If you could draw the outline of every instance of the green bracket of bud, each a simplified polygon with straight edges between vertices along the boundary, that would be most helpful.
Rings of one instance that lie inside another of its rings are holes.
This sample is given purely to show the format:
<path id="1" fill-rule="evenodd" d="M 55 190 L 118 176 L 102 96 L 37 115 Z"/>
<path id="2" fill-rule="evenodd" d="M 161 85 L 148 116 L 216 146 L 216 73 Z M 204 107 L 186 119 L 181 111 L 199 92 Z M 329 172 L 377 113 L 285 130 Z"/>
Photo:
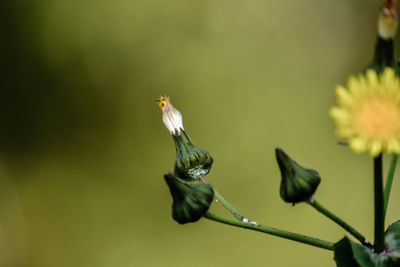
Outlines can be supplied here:
<path id="1" fill-rule="evenodd" d="M 211 168 L 213 161 L 212 156 L 206 151 L 194 145 L 190 138 L 184 130 L 180 130 L 181 134 L 177 135 L 172 135 L 175 143 L 176 151 L 177 155 L 175 160 L 174 173 L 177 176 L 185 180 L 197 180 L 200 176 L 204 176 L 208 174 Z"/>
<path id="2" fill-rule="evenodd" d="M 372 68 L 373 69 L 378 73 L 382 73 L 385 68 L 389 67 L 393 68 L 396 74 L 399 75 L 400 73 L 399 67 L 396 63 L 395 57 L 394 54 L 394 47 L 393 40 L 391 39 L 385 40 L 378 36 L 376 43 L 373 61 L 372 62 L 368 68 Z"/>
<path id="3" fill-rule="evenodd" d="M 282 149 L 278 148 L 274 151 L 276 152 L 276 157 L 281 173 L 280 195 L 282 199 L 286 202 L 294 204 L 301 202 L 306 201 L 312 197 L 316 190 L 321 180 L 319 175 L 317 171 L 310 169 L 304 168 L 297 163 L 293 160 L 292 160 Z"/>
<path id="4" fill-rule="evenodd" d="M 206 213 L 210 206 L 212 202 L 214 196 L 214 192 L 210 184 L 206 183 L 194 182 L 188 182 L 181 179 L 168 172 L 164 173 L 164 178 L 169 188 L 171 195 L 173 199 L 172 208 L 172 216 L 174 220 L 181 224 L 185 224 L 191 222 L 196 222 Z"/>

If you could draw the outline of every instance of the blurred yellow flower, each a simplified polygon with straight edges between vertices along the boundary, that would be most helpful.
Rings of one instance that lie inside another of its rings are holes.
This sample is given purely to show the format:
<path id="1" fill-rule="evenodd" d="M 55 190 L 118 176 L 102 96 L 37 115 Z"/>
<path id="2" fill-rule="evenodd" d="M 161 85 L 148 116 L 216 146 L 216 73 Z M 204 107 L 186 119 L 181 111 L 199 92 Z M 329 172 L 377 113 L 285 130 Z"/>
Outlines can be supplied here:
<path id="1" fill-rule="evenodd" d="M 337 127 L 336 133 L 338 137 L 347 139 L 352 150 L 358 153 L 368 151 L 370 155 L 375 157 L 381 153 L 400 153 L 400 83 L 399 79 L 391 68 L 386 68 L 380 76 L 373 70 L 368 70 L 365 75 L 351 76 L 348 81 L 348 89 L 341 86 L 336 87 L 336 94 L 338 105 L 330 109 L 330 115 L 334 120 Z"/>

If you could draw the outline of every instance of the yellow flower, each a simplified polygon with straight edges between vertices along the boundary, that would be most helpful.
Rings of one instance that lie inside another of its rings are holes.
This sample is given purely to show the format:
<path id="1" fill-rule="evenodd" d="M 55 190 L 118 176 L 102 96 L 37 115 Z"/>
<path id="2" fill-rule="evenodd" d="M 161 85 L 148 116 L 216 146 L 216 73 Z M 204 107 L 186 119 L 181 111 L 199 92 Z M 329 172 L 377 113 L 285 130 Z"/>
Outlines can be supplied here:
<path id="1" fill-rule="evenodd" d="M 400 153 L 400 83 L 399 79 L 391 68 L 386 68 L 380 76 L 373 70 L 368 70 L 365 75 L 353 76 L 348 79 L 348 89 L 341 86 L 336 87 L 336 93 L 338 105 L 330 109 L 330 115 L 334 120 L 337 127 L 336 133 L 338 137 L 347 139 L 352 150 L 358 153 L 368 151 L 371 156 L 376 156 L 383 152 L 392 153 Z"/>

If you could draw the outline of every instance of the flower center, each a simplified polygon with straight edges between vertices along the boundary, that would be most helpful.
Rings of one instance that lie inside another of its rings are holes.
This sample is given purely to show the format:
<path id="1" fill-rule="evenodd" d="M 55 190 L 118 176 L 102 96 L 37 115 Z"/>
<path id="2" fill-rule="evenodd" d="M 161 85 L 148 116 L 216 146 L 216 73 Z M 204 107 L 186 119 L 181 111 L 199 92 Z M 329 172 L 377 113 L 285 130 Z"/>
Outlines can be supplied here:
<path id="1" fill-rule="evenodd" d="M 370 138 L 376 138 L 380 139 L 390 137 L 394 135 L 399 128 L 400 120 L 400 113 L 398 108 L 394 102 L 388 99 L 377 98 L 366 101 L 360 105 L 358 109 L 356 109 L 356 125 L 360 132 L 360 134 Z"/>

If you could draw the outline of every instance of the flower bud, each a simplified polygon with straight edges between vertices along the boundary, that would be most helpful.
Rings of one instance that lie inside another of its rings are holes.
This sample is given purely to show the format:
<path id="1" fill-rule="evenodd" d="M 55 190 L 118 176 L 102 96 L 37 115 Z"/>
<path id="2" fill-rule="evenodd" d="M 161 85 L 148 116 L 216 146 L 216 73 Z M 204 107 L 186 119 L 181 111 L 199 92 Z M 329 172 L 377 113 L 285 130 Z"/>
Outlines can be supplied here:
<path id="1" fill-rule="evenodd" d="M 171 105 L 168 97 L 162 96 L 157 101 L 163 113 L 163 119 L 164 123 L 170 132 L 174 140 L 176 149 L 176 157 L 174 167 L 174 174 L 180 178 L 187 180 L 195 180 L 209 173 L 213 162 L 212 156 L 206 151 L 194 145 L 187 133 L 184 130 L 182 122 L 182 117 L 179 111 Z"/>
<path id="2" fill-rule="evenodd" d="M 386 0 L 384 4 L 381 9 L 378 19 L 378 34 L 381 38 L 385 40 L 394 39 L 396 35 L 398 27 L 398 21 L 396 7 L 395 0 Z"/>
<path id="3" fill-rule="evenodd" d="M 210 184 L 206 183 L 194 182 L 188 182 L 181 179 L 175 176 L 168 172 L 164 173 L 164 178 L 169 188 L 171 195 L 173 199 L 172 208 L 172 216 L 174 220 L 181 224 L 198 221 L 208 210 L 212 202 L 214 196 L 214 192 Z"/>
<path id="4" fill-rule="evenodd" d="M 190 138 L 183 129 L 181 135 L 172 135 L 175 142 L 176 151 L 177 155 L 175 160 L 174 169 L 174 174 L 179 177 L 186 180 L 191 180 L 198 179 L 199 177 L 207 175 L 212 167 L 213 159 L 210 154 L 206 151 L 194 145 Z"/>
<path id="5" fill-rule="evenodd" d="M 396 4 L 395 0 L 385 0 L 383 6 L 381 7 L 378 19 L 378 35 L 377 40 L 375 46 L 374 56 L 372 62 L 368 67 L 373 69 L 378 73 L 383 73 L 385 68 L 390 67 L 394 69 L 397 75 L 400 75 L 400 70 L 398 64 L 396 64 L 394 49 L 394 39 L 396 35 L 398 27 L 398 21 L 396 8 Z"/>
<path id="6" fill-rule="evenodd" d="M 282 149 L 278 148 L 274 151 L 276 152 L 276 157 L 281 173 L 280 195 L 282 199 L 286 202 L 295 204 L 301 202 L 305 201 L 311 198 L 315 192 L 320 182 L 320 177 L 317 171 L 305 168 L 301 166 L 293 160 L 282 150 Z"/>
<path id="7" fill-rule="evenodd" d="M 169 97 L 165 96 L 162 96 L 156 100 L 156 102 L 159 106 L 162 111 L 162 115 L 163 121 L 165 125 L 172 135 L 180 135 L 180 131 L 183 130 L 182 116 L 181 115 L 179 111 L 174 107 L 172 105 L 169 100 Z"/>

